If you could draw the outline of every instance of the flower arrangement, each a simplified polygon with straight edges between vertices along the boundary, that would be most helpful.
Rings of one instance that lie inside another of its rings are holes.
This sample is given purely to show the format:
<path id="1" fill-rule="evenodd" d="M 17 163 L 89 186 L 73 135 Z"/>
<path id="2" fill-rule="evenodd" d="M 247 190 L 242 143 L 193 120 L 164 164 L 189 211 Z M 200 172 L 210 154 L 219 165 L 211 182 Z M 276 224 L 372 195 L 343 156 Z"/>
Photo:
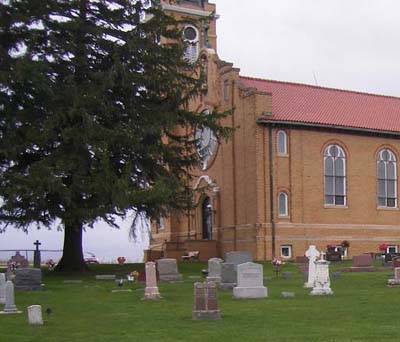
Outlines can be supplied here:
<path id="1" fill-rule="evenodd" d="M 382 251 L 386 252 L 388 246 L 386 245 L 388 244 L 383 243 L 378 246 L 378 247 L 380 251 Z"/>
<path id="2" fill-rule="evenodd" d="M 118 263 L 121 265 L 123 265 L 124 264 L 126 260 L 125 257 L 121 257 L 121 256 L 117 258 Z"/>
<path id="3" fill-rule="evenodd" d="M 54 259 L 48 259 L 45 263 L 50 271 L 51 270 L 54 268 L 55 264 L 56 263 L 52 260 Z"/>
<path id="4" fill-rule="evenodd" d="M 278 267 L 282 265 L 282 261 L 280 259 L 276 258 L 274 258 L 271 262 L 273 266 L 278 266 Z"/>
<path id="5" fill-rule="evenodd" d="M 135 270 L 131 272 L 127 275 L 127 279 L 130 281 L 138 281 L 139 276 L 139 272 Z"/>

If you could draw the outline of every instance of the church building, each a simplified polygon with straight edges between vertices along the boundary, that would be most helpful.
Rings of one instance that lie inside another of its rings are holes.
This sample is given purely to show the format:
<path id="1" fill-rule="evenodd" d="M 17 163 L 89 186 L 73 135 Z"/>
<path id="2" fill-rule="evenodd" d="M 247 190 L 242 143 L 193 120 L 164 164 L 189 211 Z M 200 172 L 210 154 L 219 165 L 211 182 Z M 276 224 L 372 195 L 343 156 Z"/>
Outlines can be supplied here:
<path id="1" fill-rule="evenodd" d="M 147 256 L 152 259 L 160 253 L 165 257 L 180 258 L 187 251 L 199 251 L 201 261 L 216 256 L 223 257 L 226 251 L 251 251 L 255 260 L 268 260 L 272 258 L 291 259 L 303 255 L 309 245 L 314 244 L 320 250 L 345 247 L 345 257 L 367 252 L 379 253 L 379 246 L 385 245 L 386 251 L 397 252 L 400 241 L 400 214 L 398 200 L 397 160 L 400 156 L 400 98 L 272 80 L 247 77 L 230 63 L 220 60 L 217 53 L 216 14 L 209 23 L 206 19 L 216 10 L 214 5 L 205 0 L 191 0 L 163 4 L 164 10 L 181 18 L 190 18 L 184 29 L 185 38 L 192 43 L 184 57 L 194 61 L 200 58 L 207 77 L 204 94 L 192 107 L 205 115 L 214 108 L 222 111 L 234 108 L 233 114 L 222 123 L 237 128 L 229 141 L 218 141 L 210 130 L 195 132 L 199 140 L 198 152 L 201 158 L 192 187 L 200 190 L 194 199 L 197 207 L 185 213 L 173 213 L 152 223 L 151 242 Z"/>

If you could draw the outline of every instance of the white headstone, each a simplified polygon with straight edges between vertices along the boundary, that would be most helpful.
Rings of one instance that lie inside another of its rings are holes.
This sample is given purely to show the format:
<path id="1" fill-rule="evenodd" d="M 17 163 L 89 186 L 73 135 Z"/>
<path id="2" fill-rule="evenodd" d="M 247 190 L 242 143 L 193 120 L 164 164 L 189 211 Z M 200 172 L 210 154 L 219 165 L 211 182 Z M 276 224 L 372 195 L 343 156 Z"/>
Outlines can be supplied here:
<path id="1" fill-rule="evenodd" d="M 219 258 L 212 258 L 208 260 L 208 272 L 207 281 L 212 281 L 216 283 L 220 283 L 221 281 L 221 275 L 223 259 Z"/>
<path id="2" fill-rule="evenodd" d="M 43 325 L 42 312 L 42 310 L 41 305 L 30 305 L 32 306 L 28 306 L 28 321 L 30 325 Z"/>
<path id="3" fill-rule="evenodd" d="M 5 286 L 6 284 L 5 275 L 4 273 L 0 273 L 0 304 L 5 304 Z"/>
<path id="4" fill-rule="evenodd" d="M 245 263 L 237 265 L 237 286 L 233 288 L 233 296 L 236 298 L 262 298 L 267 297 L 267 288 L 263 286 L 263 267 L 262 265 L 250 262 Z"/>
<path id="5" fill-rule="evenodd" d="M 315 278 L 314 285 L 313 289 L 310 294 L 313 295 L 330 295 L 334 294 L 330 287 L 329 266 L 330 262 L 325 260 L 319 260 L 315 262 L 316 268 Z"/>
<path id="6" fill-rule="evenodd" d="M 394 267 L 394 279 L 388 279 L 388 285 L 393 286 L 399 286 L 400 284 L 400 267 L 396 267 L 395 269 Z"/>
<path id="7" fill-rule="evenodd" d="M 306 251 L 305 256 L 309 259 L 308 276 L 308 281 L 303 285 L 307 288 L 313 288 L 314 286 L 316 267 L 315 262 L 320 255 L 320 252 L 317 250 L 315 245 L 310 245 L 308 250 Z"/>
<path id="8" fill-rule="evenodd" d="M 3 311 L 6 313 L 14 313 L 18 311 L 16 305 L 15 306 L 14 287 L 14 283 L 13 285 L 12 281 L 7 281 L 6 284 L 5 290 L 6 294 L 5 299 L 5 306 Z"/>

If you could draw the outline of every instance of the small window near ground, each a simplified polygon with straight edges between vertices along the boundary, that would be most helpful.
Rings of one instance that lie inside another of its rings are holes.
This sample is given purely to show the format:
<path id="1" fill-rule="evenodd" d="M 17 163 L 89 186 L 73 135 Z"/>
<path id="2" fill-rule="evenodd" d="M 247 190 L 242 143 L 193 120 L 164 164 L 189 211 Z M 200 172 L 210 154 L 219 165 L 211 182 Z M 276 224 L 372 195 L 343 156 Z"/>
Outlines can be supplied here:
<path id="1" fill-rule="evenodd" d="M 281 130 L 277 132 L 277 153 L 282 155 L 286 155 L 287 153 L 287 137 L 286 132 L 285 132 Z"/>
<path id="2" fill-rule="evenodd" d="M 387 245 L 386 252 L 387 254 L 394 253 L 398 253 L 398 246 L 396 245 L 389 245 L 388 247 Z"/>
<path id="3" fill-rule="evenodd" d="M 278 209 L 279 215 L 280 217 L 284 216 L 288 216 L 288 195 L 284 192 L 280 192 L 278 196 Z"/>
<path id="4" fill-rule="evenodd" d="M 280 253 L 282 258 L 291 258 L 292 256 L 292 246 L 290 245 L 284 245 L 280 246 Z"/>

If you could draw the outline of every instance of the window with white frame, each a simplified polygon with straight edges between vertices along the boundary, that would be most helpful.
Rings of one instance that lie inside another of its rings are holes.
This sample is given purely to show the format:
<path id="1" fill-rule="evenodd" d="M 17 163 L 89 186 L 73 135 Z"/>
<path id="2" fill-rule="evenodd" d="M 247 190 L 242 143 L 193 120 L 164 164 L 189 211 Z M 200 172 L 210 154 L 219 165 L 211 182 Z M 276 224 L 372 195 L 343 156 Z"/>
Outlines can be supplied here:
<path id="1" fill-rule="evenodd" d="M 283 192 L 280 192 L 278 195 L 278 212 L 279 216 L 288 216 L 288 197 L 287 193 Z"/>
<path id="2" fill-rule="evenodd" d="M 198 57 L 199 51 L 199 36 L 197 28 L 191 25 L 186 25 L 183 31 L 184 38 L 187 46 L 184 52 L 184 58 L 188 63 L 193 64 L 195 63 Z"/>
<path id="3" fill-rule="evenodd" d="M 280 254 L 282 258 L 291 258 L 292 256 L 292 246 L 290 245 L 281 245 L 280 248 Z"/>
<path id="4" fill-rule="evenodd" d="M 397 207 L 397 171 L 396 158 L 393 152 L 388 149 L 383 149 L 378 153 L 377 160 L 377 202 L 379 207 L 389 207 L 393 208 Z"/>
<path id="5" fill-rule="evenodd" d="M 344 151 L 339 145 L 334 144 L 329 146 L 325 149 L 324 156 L 324 203 L 327 205 L 346 205 L 346 160 Z"/>
<path id="6" fill-rule="evenodd" d="M 396 245 L 388 245 L 386 248 L 386 252 L 387 254 L 394 253 L 398 253 L 398 246 Z"/>
<path id="7" fill-rule="evenodd" d="M 277 132 L 277 153 L 279 154 L 286 155 L 287 153 L 287 135 L 285 131 L 280 130 L 280 131 Z"/>

